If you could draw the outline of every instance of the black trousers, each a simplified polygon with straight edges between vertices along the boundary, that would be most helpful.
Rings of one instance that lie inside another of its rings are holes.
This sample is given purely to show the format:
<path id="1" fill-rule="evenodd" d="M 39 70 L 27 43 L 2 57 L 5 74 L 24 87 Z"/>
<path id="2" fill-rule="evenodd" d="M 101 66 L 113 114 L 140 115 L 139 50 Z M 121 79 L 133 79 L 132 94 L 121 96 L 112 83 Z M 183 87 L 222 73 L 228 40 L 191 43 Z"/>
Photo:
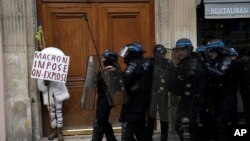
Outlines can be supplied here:
<path id="1" fill-rule="evenodd" d="M 156 121 L 156 119 L 149 116 L 148 115 L 147 122 L 147 131 L 149 138 L 150 141 L 154 140 L 152 139 L 154 132 L 155 125 Z M 161 136 L 161 141 L 167 141 L 168 135 L 168 122 L 162 121 L 160 120 Z"/>
<path id="2" fill-rule="evenodd" d="M 145 127 L 145 122 L 123 122 L 122 125 L 122 134 L 121 141 L 132 141 L 134 140 L 134 136 L 136 137 L 137 141 L 148 141 L 149 139 L 147 134 L 146 125 Z"/>
<path id="3" fill-rule="evenodd" d="M 102 140 L 104 133 L 107 140 L 108 141 L 116 141 L 116 139 L 114 135 L 114 130 L 113 132 L 112 126 L 109 121 L 109 117 L 112 106 L 110 106 L 108 102 L 108 98 L 105 96 L 103 97 L 99 97 L 97 102 L 96 117 L 94 120 L 93 125 L 93 132 L 92 141 L 102 141 Z"/>

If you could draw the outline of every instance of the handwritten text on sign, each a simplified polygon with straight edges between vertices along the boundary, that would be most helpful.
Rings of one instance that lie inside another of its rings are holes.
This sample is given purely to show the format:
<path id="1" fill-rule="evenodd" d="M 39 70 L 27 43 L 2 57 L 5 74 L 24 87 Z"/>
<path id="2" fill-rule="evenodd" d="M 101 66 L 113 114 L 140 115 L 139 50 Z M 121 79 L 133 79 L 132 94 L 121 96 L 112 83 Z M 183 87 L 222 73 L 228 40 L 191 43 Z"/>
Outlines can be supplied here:
<path id="1" fill-rule="evenodd" d="M 34 78 L 42 79 L 47 80 L 62 82 L 66 83 L 67 78 L 67 74 L 69 65 L 69 60 L 71 59 L 67 56 L 61 56 L 50 54 L 48 54 L 36 51 L 34 55 L 33 65 L 31 73 L 31 77 Z"/>

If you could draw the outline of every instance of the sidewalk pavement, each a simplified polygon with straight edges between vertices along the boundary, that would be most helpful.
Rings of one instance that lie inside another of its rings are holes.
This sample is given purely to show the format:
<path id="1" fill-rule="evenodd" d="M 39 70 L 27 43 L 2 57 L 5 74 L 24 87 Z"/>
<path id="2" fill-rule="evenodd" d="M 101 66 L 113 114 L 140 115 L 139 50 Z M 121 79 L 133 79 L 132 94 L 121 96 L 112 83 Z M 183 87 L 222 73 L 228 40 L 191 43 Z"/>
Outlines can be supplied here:
<path id="1" fill-rule="evenodd" d="M 92 135 L 80 135 L 76 136 L 64 136 L 64 141 L 91 141 L 91 139 Z M 179 139 L 177 135 L 169 135 L 168 141 L 179 141 Z M 155 133 L 153 137 L 153 140 L 156 141 L 160 141 L 160 133 L 158 132 L 159 133 Z M 121 141 L 121 133 L 115 133 L 116 137 L 118 141 Z M 46 138 L 48 137 L 45 137 L 40 140 L 42 141 L 50 141 Z M 106 141 L 105 137 L 104 136 L 103 141 Z M 57 141 L 57 139 L 52 140 L 55 141 Z"/>

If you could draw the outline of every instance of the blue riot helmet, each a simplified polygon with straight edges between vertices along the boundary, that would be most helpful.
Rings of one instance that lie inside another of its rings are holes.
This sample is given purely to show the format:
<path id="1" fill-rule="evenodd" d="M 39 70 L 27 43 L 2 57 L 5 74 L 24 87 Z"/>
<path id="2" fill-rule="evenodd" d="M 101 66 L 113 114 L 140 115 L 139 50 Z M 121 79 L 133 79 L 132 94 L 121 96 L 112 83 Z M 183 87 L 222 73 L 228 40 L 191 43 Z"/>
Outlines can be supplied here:
<path id="1" fill-rule="evenodd" d="M 236 59 L 238 59 L 239 55 L 238 57 L 238 52 L 233 48 L 227 48 L 227 53 L 228 51 L 227 55 L 232 58 Z M 234 57 L 235 57 L 236 58 L 234 58 Z"/>
<path id="2" fill-rule="evenodd" d="M 208 42 L 207 47 L 207 51 L 210 52 L 217 52 L 223 54 L 224 54 L 223 50 L 224 50 L 225 45 L 223 41 L 219 39 L 213 39 L 215 40 L 210 40 L 212 41 Z"/>
<path id="3" fill-rule="evenodd" d="M 238 57 L 238 53 L 234 48 L 230 48 L 230 54 L 228 55 L 233 56 L 234 56 Z"/>
<path id="4" fill-rule="evenodd" d="M 177 39 L 176 46 L 174 49 L 176 53 L 175 54 L 175 55 L 177 59 L 177 60 L 181 60 L 189 56 L 193 49 L 193 47 L 192 43 L 189 39 L 185 38 L 182 38 L 178 40 Z"/>
<path id="5" fill-rule="evenodd" d="M 212 41 L 208 42 L 207 46 L 207 50 L 208 58 L 211 60 L 213 60 L 217 58 L 221 58 L 226 57 L 224 56 L 228 54 L 228 52 L 225 48 L 225 45 L 223 41 L 219 39 L 213 39 L 215 40 L 210 40 Z"/>
<path id="6" fill-rule="evenodd" d="M 193 50 L 193 46 L 191 41 L 189 41 L 191 40 L 186 38 L 182 38 L 178 40 L 177 40 L 175 49 L 179 50 L 184 49 L 188 49 L 188 51 L 192 51 Z"/>
<path id="7" fill-rule="evenodd" d="M 154 47 L 153 52 L 154 56 L 158 56 L 156 55 L 161 56 L 165 56 L 165 55 L 167 51 L 167 50 L 163 45 L 159 44 L 158 44 Z"/>
<path id="8" fill-rule="evenodd" d="M 196 53 L 201 54 L 206 52 L 207 46 L 203 45 L 201 45 L 196 48 Z"/>
<path id="9" fill-rule="evenodd" d="M 103 59 L 104 57 L 103 64 L 105 66 L 110 66 L 108 65 L 115 66 L 116 66 L 118 60 L 118 56 L 117 53 L 111 50 L 105 50 L 102 55 Z"/>
<path id="10" fill-rule="evenodd" d="M 207 58 L 206 49 L 207 51 L 207 46 L 203 45 L 201 45 L 196 48 L 196 53 L 198 53 L 202 61 L 205 61 Z"/>
<path id="11" fill-rule="evenodd" d="M 135 59 L 139 59 L 143 57 L 143 48 L 141 44 L 137 43 L 130 43 L 126 45 L 121 49 L 120 54 L 120 56 L 124 58 L 124 62 L 127 64 L 130 61 Z"/>

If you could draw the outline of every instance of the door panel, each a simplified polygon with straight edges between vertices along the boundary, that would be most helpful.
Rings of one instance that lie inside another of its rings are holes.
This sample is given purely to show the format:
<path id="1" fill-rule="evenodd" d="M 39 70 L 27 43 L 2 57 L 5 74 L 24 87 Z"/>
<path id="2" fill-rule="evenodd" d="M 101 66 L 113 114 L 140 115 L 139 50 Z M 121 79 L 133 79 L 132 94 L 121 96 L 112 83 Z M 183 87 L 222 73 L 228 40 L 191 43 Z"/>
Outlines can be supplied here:
<path id="1" fill-rule="evenodd" d="M 99 26 L 100 34 L 100 47 L 101 51 L 102 51 L 108 48 L 113 50 L 119 52 L 122 46 L 126 45 L 128 43 L 134 42 L 138 42 L 142 44 L 147 52 L 146 56 L 149 55 L 151 51 L 151 47 L 153 46 L 152 37 L 150 33 L 150 18 L 148 18 L 150 11 L 149 7 L 150 3 L 103 3 L 99 5 L 99 11 L 100 22 Z M 123 69 L 124 65 L 121 58 L 120 63 Z"/>
<path id="2" fill-rule="evenodd" d="M 60 0 L 39 0 L 38 11 L 39 11 L 38 16 L 42 22 L 45 36 L 46 46 L 55 46 L 63 50 L 66 55 L 70 57 L 70 65 L 68 73 L 67 85 L 70 95 L 70 99 L 66 100 L 63 104 L 64 130 L 71 129 L 91 129 L 93 120 L 95 116 L 95 110 L 91 111 L 82 109 L 80 107 L 80 100 L 83 90 L 87 60 L 89 55 L 96 55 L 92 39 L 86 22 L 83 18 L 84 13 L 87 15 L 89 24 L 97 46 L 97 50 L 101 53 L 106 49 L 111 49 L 118 52 L 120 51 L 121 47 L 130 42 L 138 42 L 142 43 L 146 50 L 150 53 L 152 49 L 154 41 L 154 36 L 152 27 L 153 19 L 149 11 L 154 12 L 150 7 L 152 2 L 145 2 L 128 3 L 130 2 L 122 3 L 121 1 L 118 3 L 92 1 L 88 3 L 84 3 L 82 0 L 78 3 L 74 0 L 70 3 L 66 0 L 68 3 L 61 3 Z M 121 126 L 118 120 L 120 114 L 121 106 L 115 106 L 111 113 L 110 120 L 113 126 Z M 43 113 L 43 121 L 44 135 L 47 135 L 50 129 L 47 110 L 44 105 L 42 109 Z M 124 66 L 122 58 L 119 58 L 119 62 Z"/>

